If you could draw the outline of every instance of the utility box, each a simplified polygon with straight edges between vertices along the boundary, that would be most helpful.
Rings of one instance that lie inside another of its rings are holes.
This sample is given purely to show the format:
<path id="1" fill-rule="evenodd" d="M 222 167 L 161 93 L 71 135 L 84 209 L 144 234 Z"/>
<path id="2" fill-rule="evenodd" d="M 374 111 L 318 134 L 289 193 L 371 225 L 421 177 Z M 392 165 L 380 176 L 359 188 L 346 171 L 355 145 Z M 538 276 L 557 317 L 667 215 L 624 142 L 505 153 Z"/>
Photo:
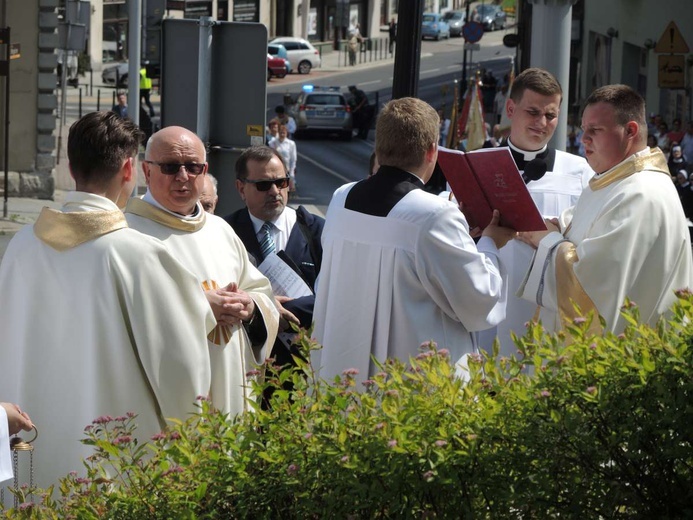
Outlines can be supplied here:
<path id="1" fill-rule="evenodd" d="M 267 76 L 267 29 L 262 23 L 212 22 L 211 33 L 200 20 L 167 19 L 163 21 L 162 38 L 161 109 L 162 127 L 176 125 L 190 129 L 202 137 L 208 149 L 209 172 L 217 178 L 219 199 L 216 214 L 223 216 L 244 206 L 235 187 L 235 163 L 242 150 L 254 144 L 264 144 Z M 200 59 L 200 40 L 204 41 L 206 58 Z M 198 121 L 207 121 L 206 128 L 198 128 Z"/>

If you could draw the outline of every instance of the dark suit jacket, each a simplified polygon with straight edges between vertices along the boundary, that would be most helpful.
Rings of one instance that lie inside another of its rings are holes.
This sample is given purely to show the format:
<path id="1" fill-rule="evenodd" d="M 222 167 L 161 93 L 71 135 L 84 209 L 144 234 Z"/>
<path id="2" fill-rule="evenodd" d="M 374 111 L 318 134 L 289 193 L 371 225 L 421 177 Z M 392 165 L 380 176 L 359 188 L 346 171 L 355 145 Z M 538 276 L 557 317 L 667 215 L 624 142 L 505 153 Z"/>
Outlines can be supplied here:
<path id="1" fill-rule="evenodd" d="M 284 252 L 293 262 L 308 285 L 313 288 L 319 271 L 322 254 L 321 236 L 325 220 L 321 217 L 310 214 L 301 205 L 297 210 L 297 221 L 291 232 Z M 224 218 L 231 226 L 244 244 L 249 254 L 254 257 L 258 265 L 263 261 L 261 249 L 247 208 L 243 208 L 229 215 Z M 315 296 L 307 296 L 292 300 L 284 304 L 285 308 L 294 314 L 301 321 L 301 326 L 307 328 L 311 326 Z M 317 258 L 313 258 L 311 248 L 299 226 L 299 222 L 304 222 L 307 231 L 312 240 Z"/>

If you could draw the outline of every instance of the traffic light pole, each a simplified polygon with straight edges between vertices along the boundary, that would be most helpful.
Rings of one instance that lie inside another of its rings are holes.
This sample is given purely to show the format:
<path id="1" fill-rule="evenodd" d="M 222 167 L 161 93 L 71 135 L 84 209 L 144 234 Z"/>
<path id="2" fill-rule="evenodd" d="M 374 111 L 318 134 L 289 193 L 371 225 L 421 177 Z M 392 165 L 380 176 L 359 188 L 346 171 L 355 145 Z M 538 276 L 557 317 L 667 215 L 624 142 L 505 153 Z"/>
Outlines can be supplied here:
<path id="1" fill-rule="evenodd" d="M 392 99 L 396 99 L 404 97 L 416 97 L 418 92 L 418 86 L 420 63 L 421 41 L 421 31 L 424 0 L 399 0 L 397 35 L 404 35 L 397 39 L 393 76 Z"/>

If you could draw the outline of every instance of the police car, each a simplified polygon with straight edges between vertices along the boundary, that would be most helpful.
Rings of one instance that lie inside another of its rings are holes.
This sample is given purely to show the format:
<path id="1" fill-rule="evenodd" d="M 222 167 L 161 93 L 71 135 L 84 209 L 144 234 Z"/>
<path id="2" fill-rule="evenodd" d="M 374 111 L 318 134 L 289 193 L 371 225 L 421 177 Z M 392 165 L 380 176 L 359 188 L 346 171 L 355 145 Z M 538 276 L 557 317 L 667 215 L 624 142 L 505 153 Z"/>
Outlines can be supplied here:
<path id="1" fill-rule="evenodd" d="M 294 118 L 298 129 L 293 136 L 297 138 L 308 133 L 338 134 L 345 140 L 351 140 L 353 123 L 351 109 L 339 87 L 322 87 L 311 85 L 304 85 L 294 104 L 289 111 L 290 115 Z"/>

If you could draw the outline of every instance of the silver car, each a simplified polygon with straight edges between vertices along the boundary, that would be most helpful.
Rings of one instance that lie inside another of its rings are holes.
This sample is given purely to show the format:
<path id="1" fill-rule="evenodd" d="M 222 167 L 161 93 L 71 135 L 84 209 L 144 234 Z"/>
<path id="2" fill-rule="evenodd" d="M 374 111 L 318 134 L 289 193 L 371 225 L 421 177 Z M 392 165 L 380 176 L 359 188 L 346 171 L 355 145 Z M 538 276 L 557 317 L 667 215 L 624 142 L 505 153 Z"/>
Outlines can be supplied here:
<path id="1" fill-rule="evenodd" d="M 320 87 L 309 85 L 304 85 L 303 90 L 299 95 L 289 112 L 296 121 L 297 132 L 293 135 L 297 138 L 308 133 L 320 132 L 325 134 L 337 133 L 345 140 L 351 140 L 353 123 L 351 109 L 339 87 Z"/>
<path id="2" fill-rule="evenodd" d="M 105 85 L 114 86 L 118 88 L 127 88 L 129 66 L 127 62 L 123 62 L 116 65 L 105 68 L 102 72 L 102 80 Z"/>
<path id="3" fill-rule="evenodd" d="M 447 11 L 443 16 L 443 20 L 448 23 L 451 36 L 461 36 L 462 32 L 462 28 L 465 23 L 466 19 L 466 13 L 462 11 Z"/>

